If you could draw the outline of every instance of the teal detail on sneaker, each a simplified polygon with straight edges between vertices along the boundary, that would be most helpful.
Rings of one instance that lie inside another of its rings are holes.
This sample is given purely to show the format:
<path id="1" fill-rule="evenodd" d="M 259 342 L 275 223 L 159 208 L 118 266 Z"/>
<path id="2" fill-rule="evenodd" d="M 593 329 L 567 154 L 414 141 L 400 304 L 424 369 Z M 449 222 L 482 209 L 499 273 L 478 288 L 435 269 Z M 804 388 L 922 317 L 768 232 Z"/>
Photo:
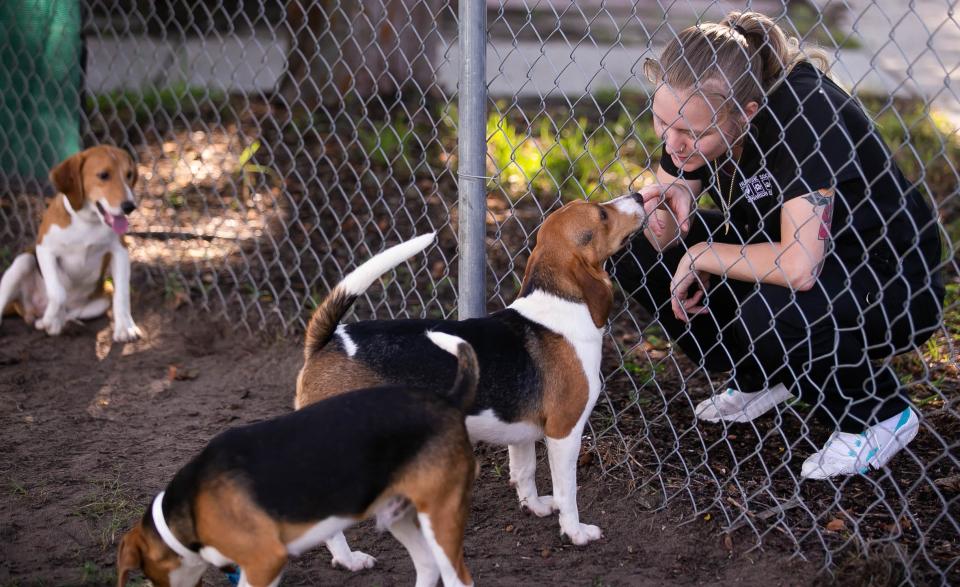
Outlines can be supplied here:
<path id="1" fill-rule="evenodd" d="M 856 448 L 861 446 L 861 440 L 857 440 L 855 443 Z"/>
<path id="2" fill-rule="evenodd" d="M 895 432 L 905 425 L 909 419 L 911 411 L 911 409 L 907 407 L 901 414 L 900 418 L 897 423 L 895 427 L 894 432 Z"/>
<path id="3" fill-rule="evenodd" d="M 731 396 L 734 395 L 735 391 L 734 389 L 730 388 L 728 388 L 727 393 L 727 395 Z"/>
<path id="4" fill-rule="evenodd" d="M 857 454 L 856 451 L 855 451 L 851 449 L 851 450 L 848 451 L 848 456 L 852 457 L 856 457 Z"/>
<path id="5" fill-rule="evenodd" d="M 872 458 L 876 455 L 879 449 L 877 448 L 872 448 L 867 455 L 864 462 L 869 463 Z"/>

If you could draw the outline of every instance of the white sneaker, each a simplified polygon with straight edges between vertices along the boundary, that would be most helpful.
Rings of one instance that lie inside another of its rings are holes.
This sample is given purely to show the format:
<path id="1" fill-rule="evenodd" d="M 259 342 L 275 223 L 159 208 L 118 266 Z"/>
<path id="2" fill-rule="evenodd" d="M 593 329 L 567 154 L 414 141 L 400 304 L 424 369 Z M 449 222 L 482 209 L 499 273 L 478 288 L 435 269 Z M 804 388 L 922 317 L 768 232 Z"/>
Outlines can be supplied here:
<path id="1" fill-rule="evenodd" d="M 729 388 L 725 392 L 713 396 L 701 402 L 696 406 L 695 413 L 697 418 L 708 422 L 717 423 L 721 421 L 734 422 L 750 422 L 792 396 L 784 384 L 779 384 L 771 388 L 758 392 L 748 393 Z"/>
<path id="2" fill-rule="evenodd" d="M 919 429 L 919 420 L 915 411 L 910 407 L 899 414 L 870 427 L 860 434 L 846 433 L 838 431 L 833 433 L 823 449 L 809 457 L 802 465 L 801 477 L 807 479 L 825 479 L 836 476 L 864 473 L 871 467 L 879 470 L 902 449 L 914 439 Z"/>

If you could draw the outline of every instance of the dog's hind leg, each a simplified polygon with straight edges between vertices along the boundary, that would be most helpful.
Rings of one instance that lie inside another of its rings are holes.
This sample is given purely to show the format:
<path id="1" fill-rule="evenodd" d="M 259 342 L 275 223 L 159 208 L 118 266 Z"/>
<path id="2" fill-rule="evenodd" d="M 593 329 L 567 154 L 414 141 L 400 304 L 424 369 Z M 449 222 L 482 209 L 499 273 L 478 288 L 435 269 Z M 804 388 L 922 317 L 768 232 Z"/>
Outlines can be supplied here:
<path id="1" fill-rule="evenodd" d="M 416 580 L 415 587 L 434 587 L 440 577 L 440 572 L 429 545 L 423 534 L 417 526 L 416 517 L 416 511 L 411 508 L 405 515 L 397 519 L 389 527 L 389 532 L 405 547 L 413 561 L 416 572 Z"/>
<path id="2" fill-rule="evenodd" d="M 534 441 L 528 443 L 508 445 L 508 449 L 510 473 L 510 482 L 516 489 L 521 506 L 526 508 L 538 517 L 550 516 L 555 510 L 553 498 L 548 495 L 539 497 L 535 481 L 536 467 L 536 450 Z"/>
<path id="3" fill-rule="evenodd" d="M 373 567 L 376 561 L 375 557 L 359 551 L 351 551 L 343 532 L 339 532 L 324 543 L 332 556 L 331 564 L 335 567 L 340 566 L 354 572 Z"/>
<path id="4" fill-rule="evenodd" d="M 69 310 L 66 317 L 67 320 L 89 320 L 103 315 L 110 306 L 111 302 L 110 298 L 103 296 L 90 299 L 85 305 Z"/>
<path id="5" fill-rule="evenodd" d="M 0 279 L 0 320 L 10 304 L 18 300 L 19 296 L 19 285 L 34 271 L 36 271 L 36 259 L 34 255 L 29 253 L 24 253 L 17 256 L 9 268 Z"/>
<path id="6" fill-rule="evenodd" d="M 427 511 L 419 512 L 418 517 L 422 532 L 439 569 L 444 587 L 461 587 L 474 584 L 465 562 L 463 549 L 464 533 L 469 505 L 469 487 L 453 489 L 447 496 L 441 496 L 427 506 Z"/>

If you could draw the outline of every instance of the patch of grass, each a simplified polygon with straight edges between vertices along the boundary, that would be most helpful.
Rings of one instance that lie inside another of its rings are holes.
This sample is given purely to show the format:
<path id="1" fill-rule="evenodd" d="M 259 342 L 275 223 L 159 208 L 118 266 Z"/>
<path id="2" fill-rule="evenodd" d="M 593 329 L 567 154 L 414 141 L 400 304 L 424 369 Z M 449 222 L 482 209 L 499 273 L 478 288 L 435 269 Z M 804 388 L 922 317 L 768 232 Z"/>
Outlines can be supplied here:
<path id="1" fill-rule="evenodd" d="M 928 104 L 917 99 L 892 100 L 886 97 L 861 97 L 861 101 L 874 118 L 877 128 L 903 172 L 911 182 L 923 181 L 922 189 L 929 189 L 935 200 L 946 206 L 952 203 L 946 200 L 954 195 L 958 186 L 956 166 L 960 158 L 960 137 L 946 115 L 935 110 L 930 110 Z M 957 210 L 943 209 L 945 223 L 955 222 Z M 960 201 L 954 200 L 950 208 L 960 208 Z"/>
<path id="2" fill-rule="evenodd" d="M 944 319 L 944 323 L 947 330 L 954 334 L 960 334 L 960 282 L 945 284 Z"/>
<path id="3" fill-rule="evenodd" d="M 83 585 L 100 585 L 109 584 L 115 581 L 116 577 L 113 570 L 103 568 L 91 561 L 86 561 L 81 565 L 80 572 L 80 583 Z"/>
<path id="4" fill-rule="evenodd" d="M 246 147 L 242 151 L 238 159 L 238 168 L 236 172 L 236 177 L 240 179 L 240 183 L 242 187 L 242 200 L 248 200 L 256 190 L 259 175 L 265 175 L 273 179 L 277 179 L 277 175 L 271 168 L 256 163 L 254 159 L 262 145 L 260 140 L 254 140 Z"/>
<path id="5" fill-rule="evenodd" d="M 624 369 L 633 376 L 635 383 L 639 388 L 653 381 L 659 375 L 663 373 L 666 369 L 664 362 L 640 361 L 631 359 L 624 362 Z"/>
<path id="6" fill-rule="evenodd" d="M 513 118 L 507 113 L 491 115 L 487 122 L 488 172 L 496 180 L 491 189 L 498 187 L 514 199 L 531 192 L 540 197 L 550 199 L 559 196 L 566 200 L 587 198 L 602 201 L 621 195 L 652 180 L 649 157 L 659 141 L 653 132 L 649 116 L 633 119 L 623 111 L 615 120 L 595 123 L 584 117 L 560 119 L 545 115 L 529 122 L 525 117 Z"/>
<path id="7" fill-rule="evenodd" d="M 161 87 L 150 87 L 139 90 L 120 90 L 98 94 L 89 95 L 86 100 L 86 111 L 109 118 L 115 116 L 126 122 L 149 123 L 159 114 L 191 116 L 214 110 L 220 113 L 221 117 L 231 116 L 227 94 L 211 88 L 190 86 L 183 82 Z"/>
<path id="8" fill-rule="evenodd" d="M 4 246 L 0 246 L 0 271 L 5 271 L 12 263 L 14 258 L 14 254 L 11 248 Z"/>
<path id="9" fill-rule="evenodd" d="M 185 294 L 185 289 L 182 281 L 173 275 L 167 274 L 164 279 L 163 289 L 165 301 L 170 302 L 174 301 L 181 297 Z"/>
<path id="10" fill-rule="evenodd" d="M 108 551 L 116 545 L 121 534 L 132 522 L 143 514 L 143 506 L 134 498 L 130 489 L 121 479 L 119 472 L 114 478 L 93 482 L 91 491 L 84 497 L 84 502 L 74 514 L 90 521 L 94 528 L 92 534 L 103 551 Z"/>
<path id="11" fill-rule="evenodd" d="M 50 489 L 41 483 L 35 483 L 33 487 L 29 487 L 18 479 L 11 477 L 7 479 L 6 487 L 9 494 L 15 497 L 26 500 L 35 505 L 39 505 L 45 503 L 50 496 Z"/>
<path id="12" fill-rule="evenodd" d="M 367 120 L 363 121 L 356 132 L 362 157 L 368 158 L 374 166 L 390 168 L 391 172 L 403 177 L 410 177 L 418 165 L 418 158 L 422 149 L 417 135 L 424 130 L 416 128 L 403 118 L 397 118 L 386 122 L 378 122 Z"/>
<path id="13" fill-rule="evenodd" d="M 859 39 L 851 34 L 844 31 L 838 26 L 837 21 L 842 11 L 832 10 L 828 7 L 822 12 L 815 6 L 804 0 L 793 0 L 788 5 L 787 13 L 790 22 L 804 42 L 811 42 L 828 47 L 835 47 L 847 49 L 856 49 L 862 47 Z"/>
<path id="14" fill-rule="evenodd" d="M 8 481 L 8 488 L 12 494 L 21 497 L 26 497 L 28 494 L 27 489 L 19 482 L 15 479 L 11 478 Z"/>

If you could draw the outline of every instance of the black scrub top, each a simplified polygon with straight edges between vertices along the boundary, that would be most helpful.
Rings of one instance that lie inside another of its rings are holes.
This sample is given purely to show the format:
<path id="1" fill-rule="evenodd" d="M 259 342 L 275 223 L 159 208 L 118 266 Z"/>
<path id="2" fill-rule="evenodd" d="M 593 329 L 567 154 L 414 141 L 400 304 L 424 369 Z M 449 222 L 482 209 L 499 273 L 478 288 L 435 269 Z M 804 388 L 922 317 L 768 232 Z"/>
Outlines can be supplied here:
<path id="1" fill-rule="evenodd" d="M 849 270 L 868 265 L 887 274 L 928 275 L 940 261 L 940 242 L 935 215 L 919 190 L 904 177 L 876 129 L 857 101 L 811 64 L 801 63 L 767 96 L 753 120 L 738 165 L 733 165 L 727 156 L 692 171 L 680 172 L 664 149 L 660 163 L 663 170 L 675 177 L 700 180 L 722 210 L 730 200 L 730 234 L 716 239 L 747 244 L 780 241 L 780 212 L 785 201 L 825 188 L 835 189 L 831 241 L 826 263 L 838 262 Z"/>

